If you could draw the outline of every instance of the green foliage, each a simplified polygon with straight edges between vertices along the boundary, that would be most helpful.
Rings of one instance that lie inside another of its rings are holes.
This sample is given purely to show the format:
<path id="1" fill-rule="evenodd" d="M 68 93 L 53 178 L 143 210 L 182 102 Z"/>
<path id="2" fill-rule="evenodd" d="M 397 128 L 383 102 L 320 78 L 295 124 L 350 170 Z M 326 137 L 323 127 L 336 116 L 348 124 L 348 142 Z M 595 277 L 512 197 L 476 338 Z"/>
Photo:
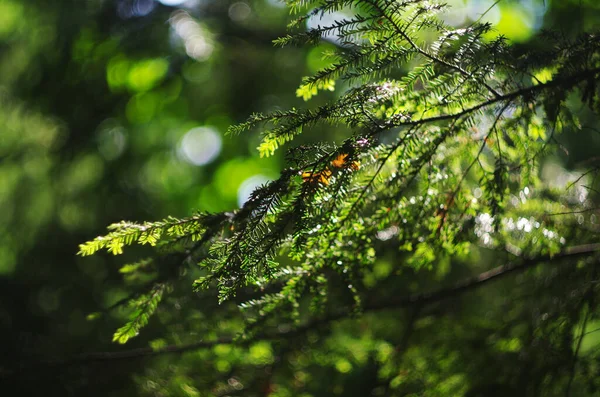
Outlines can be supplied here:
<path id="1" fill-rule="evenodd" d="M 195 275 L 194 292 L 218 298 L 220 304 L 236 303 L 240 325 L 228 343 L 274 339 L 289 332 L 383 308 L 415 306 L 414 313 L 406 315 L 407 335 L 415 328 L 425 335 L 435 333 L 435 326 L 426 321 L 437 313 L 420 316 L 421 307 L 488 280 L 486 272 L 454 290 L 442 290 L 438 294 L 410 295 L 411 283 L 403 283 L 404 291 L 392 284 L 422 274 L 453 275 L 491 269 L 473 258 L 488 258 L 495 266 L 515 262 L 524 268 L 560 259 L 586 255 L 589 260 L 580 262 L 569 285 L 579 288 L 580 299 L 565 299 L 563 313 L 538 284 L 535 289 L 551 315 L 562 319 L 553 328 L 541 324 L 497 331 L 485 343 L 503 358 L 523 350 L 535 333 L 570 359 L 578 360 L 578 351 L 565 350 L 561 337 L 572 341 L 571 331 L 578 323 L 584 306 L 595 303 L 596 240 L 577 215 L 595 209 L 597 181 L 588 175 L 598 170 L 590 166 L 569 189 L 562 177 L 543 175 L 561 149 L 557 136 L 583 129 L 581 107 L 595 114 L 600 110 L 600 42 L 597 34 L 586 33 L 573 38 L 546 31 L 533 38 L 535 50 L 520 46 L 502 37 L 493 37 L 491 24 L 475 22 L 460 29 L 445 22 L 439 14 L 448 10 L 445 4 L 422 0 L 287 1 L 293 12 L 306 12 L 290 25 L 295 30 L 310 17 L 350 10 L 355 16 L 275 40 L 276 45 L 315 44 L 334 35 L 338 48 L 331 65 L 304 79 L 296 94 L 308 101 L 321 90 L 336 91 L 313 108 L 253 114 L 246 122 L 229 128 L 234 135 L 259 127 L 262 139 L 258 149 L 261 157 L 274 155 L 278 149 L 290 146 L 279 178 L 256 189 L 242 207 L 230 213 L 203 214 L 140 224 L 123 222 L 111 225 L 109 233 L 79 246 L 84 257 L 104 249 L 116 255 L 132 244 L 156 246 Z M 470 331 L 465 323 L 444 318 L 445 335 L 434 335 L 439 345 L 409 348 L 400 340 L 393 355 L 381 337 L 358 343 L 341 339 L 356 356 L 352 361 L 343 355 L 310 359 L 342 375 L 378 361 L 376 375 L 393 396 L 429 391 L 434 395 L 484 395 L 487 385 L 478 385 L 464 352 L 447 353 L 449 335 L 460 335 L 467 347 Z M 128 323 L 116 331 L 113 340 L 123 344 L 137 334 L 156 310 L 165 288 L 164 280 L 134 300 L 135 310 Z M 547 395 L 555 387 L 569 389 L 574 376 L 560 363 L 556 380 L 542 377 L 543 368 L 531 367 L 542 380 L 528 389 Z M 273 364 L 271 346 L 266 343 L 251 347 L 249 354 L 265 365 Z M 502 302 L 487 298 L 494 327 L 501 322 Z M 482 309 L 478 306 L 469 318 L 479 332 L 495 328 L 478 319 Z M 321 135 L 318 144 L 302 140 L 309 130 L 320 128 L 332 136 Z M 144 267 L 138 263 L 121 268 L 123 273 L 134 273 Z M 174 265 L 159 255 L 156 266 L 167 268 Z M 167 279 L 177 280 L 177 272 L 157 272 Z M 465 272 L 461 264 L 467 258 L 476 264 Z M 527 314 L 518 310 L 507 317 L 522 318 Z M 515 390 L 517 383 L 508 382 L 506 394 Z M 541 350 L 531 349 L 539 365 Z M 379 270 L 386 261 L 391 261 L 390 270 Z M 572 186 L 579 191 L 577 198 L 570 197 Z M 598 355 L 582 359 L 591 365 Z"/>
<path id="2" fill-rule="evenodd" d="M 161 300 L 166 287 L 164 284 L 158 284 L 153 287 L 147 295 L 142 295 L 129 304 L 134 307 L 134 310 L 130 316 L 129 321 L 124 325 L 115 331 L 113 337 L 113 341 L 122 344 L 126 343 L 128 340 L 138 335 L 141 328 L 147 325 L 150 316 L 156 311 L 157 307 Z"/>
<path id="3" fill-rule="evenodd" d="M 193 242 L 200 241 L 207 236 L 207 226 L 215 222 L 220 222 L 223 218 L 227 218 L 226 214 L 217 215 L 199 214 L 188 218 L 182 219 L 170 217 L 162 221 L 139 224 L 124 221 L 110 225 L 108 229 L 112 231 L 104 236 L 100 236 L 93 240 L 80 245 L 79 255 L 86 256 L 92 255 L 100 250 L 105 249 L 109 252 L 118 255 L 123 253 L 123 246 L 135 244 L 155 246 L 161 242 L 161 238 L 165 238 L 161 245 L 163 248 L 170 244 L 181 244 L 185 242 Z"/>

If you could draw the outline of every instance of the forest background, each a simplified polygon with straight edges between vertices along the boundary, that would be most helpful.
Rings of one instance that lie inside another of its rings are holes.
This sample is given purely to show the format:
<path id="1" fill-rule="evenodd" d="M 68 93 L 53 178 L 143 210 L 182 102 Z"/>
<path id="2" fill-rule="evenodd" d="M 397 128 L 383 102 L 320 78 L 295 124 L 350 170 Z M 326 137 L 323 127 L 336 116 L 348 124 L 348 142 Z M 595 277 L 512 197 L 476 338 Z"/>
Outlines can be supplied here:
<path id="1" fill-rule="evenodd" d="M 106 309 L 128 296 L 132 289 L 123 283 L 122 259 L 107 255 L 84 258 L 76 256 L 79 244 L 104 232 L 106 225 L 125 219 L 134 221 L 157 220 L 170 216 L 186 217 L 196 210 L 216 212 L 238 209 L 256 186 L 277 178 L 284 165 L 283 153 L 260 159 L 258 133 L 224 136 L 228 126 L 244 121 L 250 114 L 307 106 L 295 92 L 303 78 L 328 65 L 322 52 L 335 48 L 336 42 L 324 41 L 315 46 L 275 47 L 272 40 L 285 35 L 290 11 L 275 0 L 232 1 L 216 0 L 59 0 L 0 0 L 0 296 L 0 325 L 3 335 L 0 351 L 0 386 L 23 395 L 171 395 L 176 396 L 219 395 L 367 395 L 362 386 L 377 390 L 376 361 L 396 347 L 348 326 L 334 332 L 319 356 L 287 356 L 267 341 L 241 348 L 218 346 L 203 353 L 127 359 L 68 361 L 91 352 L 109 352 L 176 343 L 179 334 L 193 332 L 193 321 L 225 322 L 210 315 L 217 302 L 195 299 L 188 279 L 189 293 L 180 296 L 125 347 L 112 343 L 112 333 L 126 320 L 126 313 Z M 600 5 L 594 0 L 454 1 L 445 21 L 463 27 L 484 16 L 501 34 L 522 45 L 543 28 L 558 26 L 569 35 L 600 25 Z M 442 375 L 455 360 L 485 362 L 468 330 L 447 327 L 448 337 L 463 354 L 441 356 L 433 363 L 423 361 L 420 371 L 438 374 L 428 395 L 465 395 L 465 378 Z M 600 143 L 594 131 L 560 137 L 566 155 L 556 158 L 556 172 L 569 178 L 579 164 L 596 156 Z M 401 335 L 394 312 L 369 317 L 369 327 Z M 503 354 L 496 357 L 505 367 L 512 365 L 519 351 L 518 341 L 507 336 Z M 303 135 L 300 142 L 311 142 L 326 133 L 329 141 L 342 137 L 344 132 L 317 128 Z M 295 342 L 309 349 L 323 336 L 316 331 Z M 339 94 L 328 92 L 311 100 L 317 105 Z M 378 266 L 375 277 L 388 275 L 391 264 Z M 328 370 L 311 373 L 302 359 Z M 273 377 L 274 367 L 288 368 Z M 402 373 L 389 378 L 401 383 Z M 308 20 L 309 28 L 319 22 Z"/>

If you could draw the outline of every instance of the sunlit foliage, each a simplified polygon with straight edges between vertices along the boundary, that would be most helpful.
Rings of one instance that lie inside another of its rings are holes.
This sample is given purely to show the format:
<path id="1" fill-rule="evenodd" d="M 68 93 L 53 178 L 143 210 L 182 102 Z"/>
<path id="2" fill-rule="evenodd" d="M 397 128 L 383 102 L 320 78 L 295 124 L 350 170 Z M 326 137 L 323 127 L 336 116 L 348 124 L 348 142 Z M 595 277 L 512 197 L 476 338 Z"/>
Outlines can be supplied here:
<path id="1" fill-rule="evenodd" d="M 124 264 L 120 271 L 135 288 L 132 295 L 114 304 L 130 310 L 112 340 L 122 344 L 143 333 L 153 314 L 163 323 L 178 324 L 139 351 L 82 356 L 83 362 L 191 351 L 173 367 L 165 354 L 137 378 L 142 392 L 151 395 L 428 395 L 593 395 L 598 389 L 597 284 L 597 157 L 586 158 L 571 175 L 558 164 L 561 157 L 570 155 L 561 138 L 596 128 L 600 101 L 600 41 L 595 31 L 572 35 L 557 30 L 517 31 L 481 20 L 466 24 L 452 23 L 446 3 L 423 0 L 288 0 L 287 5 L 297 17 L 289 25 L 290 33 L 274 41 L 279 47 L 330 44 L 318 71 L 302 80 L 295 94 L 307 103 L 303 107 L 252 114 L 247 121 L 228 128 L 230 139 L 259 130 L 258 152 L 265 161 L 283 151 L 286 162 L 278 177 L 258 187 L 239 209 L 139 223 L 124 221 L 110 225 L 108 234 L 80 245 L 80 255 L 91 256 L 103 251 L 119 256 L 138 244 L 153 247 L 151 258 Z M 107 78 L 110 89 L 132 91 L 126 114 L 132 125 L 147 123 L 158 112 L 159 93 L 151 93 L 166 76 L 165 60 L 149 58 L 134 63 L 121 56 L 110 60 Z M 519 6 L 501 6 L 501 18 L 526 14 Z M 313 18 L 334 15 L 333 21 L 305 29 L 304 24 Z M 180 298 L 192 290 L 200 300 Z M 208 374 L 198 380 L 197 368 Z M 128 68 L 119 78 L 118 67 Z M 323 131 L 314 141 L 313 130 Z"/>

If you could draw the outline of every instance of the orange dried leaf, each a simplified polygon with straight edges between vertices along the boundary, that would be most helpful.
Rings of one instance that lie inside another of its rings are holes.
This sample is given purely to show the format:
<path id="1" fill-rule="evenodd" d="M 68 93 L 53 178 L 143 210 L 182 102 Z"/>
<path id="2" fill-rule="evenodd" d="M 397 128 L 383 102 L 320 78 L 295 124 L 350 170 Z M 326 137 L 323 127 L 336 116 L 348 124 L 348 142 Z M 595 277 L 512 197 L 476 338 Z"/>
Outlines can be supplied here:
<path id="1" fill-rule="evenodd" d="M 329 180 L 332 174 L 332 173 L 329 169 L 325 169 L 325 170 L 318 172 L 313 173 L 308 171 L 302 172 L 302 178 L 305 183 L 312 183 L 310 184 L 319 183 L 325 185 L 329 185 Z"/>
<path id="2" fill-rule="evenodd" d="M 331 163 L 333 167 L 340 168 L 344 167 L 348 154 L 339 154 Z"/>

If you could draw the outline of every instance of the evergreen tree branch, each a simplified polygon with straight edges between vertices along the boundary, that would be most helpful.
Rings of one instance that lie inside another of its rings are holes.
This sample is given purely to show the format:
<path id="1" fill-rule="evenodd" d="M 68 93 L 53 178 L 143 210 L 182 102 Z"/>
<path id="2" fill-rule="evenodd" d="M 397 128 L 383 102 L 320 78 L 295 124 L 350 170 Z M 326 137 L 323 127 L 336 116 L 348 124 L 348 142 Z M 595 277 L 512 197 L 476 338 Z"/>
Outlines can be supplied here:
<path id="1" fill-rule="evenodd" d="M 460 118 L 500 102 L 505 102 L 514 100 L 520 98 L 529 98 L 545 90 L 560 87 L 567 89 L 577 84 L 590 79 L 596 79 L 600 73 L 600 68 L 596 68 L 583 71 L 581 73 L 562 78 L 553 79 L 546 83 L 523 88 L 485 101 L 456 113 L 443 114 L 422 119 L 405 121 L 405 116 L 398 117 L 399 121 L 390 120 L 385 126 L 387 128 L 421 125 Z M 379 132 L 374 130 L 373 134 Z"/>
<path id="2" fill-rule="evenodd" d="M 600 243 L 568 247 L 556 255 L 545 255 L 532 258 L 526 258 L 517 263 L 512 262 L 492 269 L 463 280 L 451 287 L 439 289 L 433 292 L 421 293 L 395 299 L 365 304 L 363 312 L 367 312 L 403 308 L 419 308 L 456 297 L 469 291 L 474 290 L 511 274 L 521 272 L 543 263 L 556 262 L 561 260 L 592 256 L 600 252 Z M 321 318 L 313 320 L 290 331 L 282 331 L 247 339 L 239 339 L 235 337 L 224 337 L 214 340 L 197 342 L 181 345 L 171 345 L 156 349 L 148 347 L 127 350 L 116 352 L 103 352 L 87 353 L 75 358 L 32 364 L 26 364 L 15 370 L 0 369 L 0 376 L 3 377 L 37 368 L 73 366 L 95 362 L 123 360 L 187 352 L 228 344 L 239 346 L 246 346 L 259 341 L 266 341 L 275 340 L 305 333 L 305 332 L 350 316 L 349 311 L 340 311 Z"/>
<path id="3" fill-rule="evenodd" d="M 417 45 L 403 29 L 398 24 L 393 18 L 386 14 L 386 10 L 380 7 L 376 1 L 367 0 L 366 2 L 378 10 L 382 17 L 389 21 L 399 35 L 408 42 L 411 47 L 420 54 L 429 59 L 442 65 L 457 71 L 464 76 L 468 78 L 474 77 L 468 72 L 459 66 L 444 60 L 426 51 Z M 485 82 L 480 82 L 483 86 L 497 98 L 503 96 Z"/>

